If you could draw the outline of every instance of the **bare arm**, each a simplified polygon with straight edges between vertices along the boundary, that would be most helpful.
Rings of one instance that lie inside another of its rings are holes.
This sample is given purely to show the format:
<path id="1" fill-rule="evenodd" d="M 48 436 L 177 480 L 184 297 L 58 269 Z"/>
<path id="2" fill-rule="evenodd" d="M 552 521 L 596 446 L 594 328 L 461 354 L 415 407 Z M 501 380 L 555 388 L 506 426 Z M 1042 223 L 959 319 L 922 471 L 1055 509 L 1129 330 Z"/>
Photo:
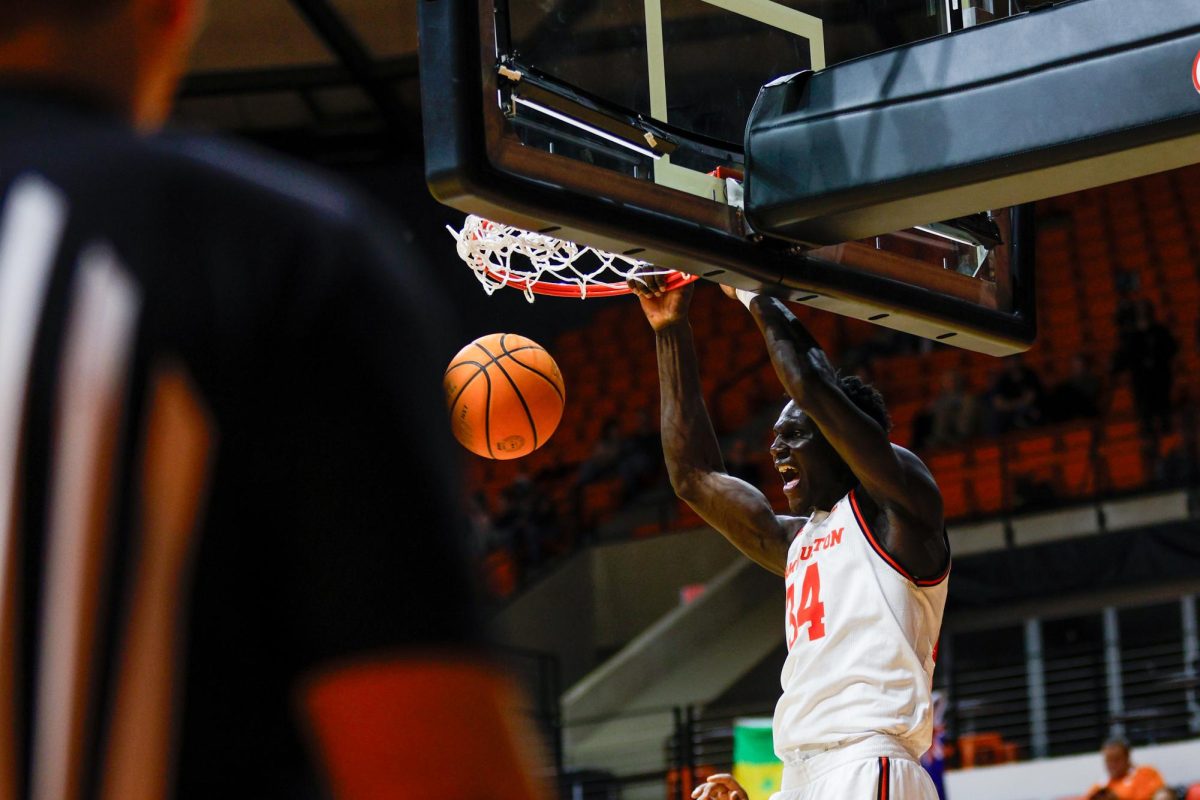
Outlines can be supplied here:
<path id="1" fill-rule="evenodd" d="M 635 286 L 647 317 L 655 331 L 661 396 L 661 434 L 665 460 L 672 485 L 677 495 L 744 554 L 765 568 L 781 576 L 784 572 L 793 517 L 777 517 L 761 490 L 726 473 L 718 442 L 704 403 L 691 327 L 686 318 L 693 286 L 667 294 L 659 293 L 653 285 L 643 290 Z"/>
<path id="2" fill-rule="evenodd" d="M 890 552 L 913 575 L 931 575 L 945 565 L 943 505 L 940 492 L 926 466 L 913 454 L 891 443 L 885 430 L 845 395 L 827 355 L 795 315 L 778 299 L 760 296 L 750 302 L 751 313 L 763 334 L 773 366 L 786 391 L 806 413 L 845 462 L 888 521 L 881 532 Z"/>

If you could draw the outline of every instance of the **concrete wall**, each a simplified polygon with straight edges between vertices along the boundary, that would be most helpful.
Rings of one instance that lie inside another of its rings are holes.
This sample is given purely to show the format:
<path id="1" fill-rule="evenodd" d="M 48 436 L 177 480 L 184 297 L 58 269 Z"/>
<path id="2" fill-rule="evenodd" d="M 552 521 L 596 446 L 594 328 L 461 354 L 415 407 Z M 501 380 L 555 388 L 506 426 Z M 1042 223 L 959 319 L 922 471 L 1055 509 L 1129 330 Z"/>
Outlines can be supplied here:
<path id="1" fill-rule="evenodd" d="M 592 579 L 591 553 L 586 551 L 575 556 L 504 609 L 492 622 L 492 637 L 501 644 L 555 654 L 559 659 L 564 689 L 594 666 L 596 648 L 595 595 Z"/>
<path id="2" fill-rule="evenodd" d="M 637 541 L 600 546 L 593 550 L 593 585 L 595 590 L 597 647 L 610 650 L 621 647 L 679 604 L 679 590 L 686 585 L 707 582 L 731 564 L 746 559 L 718 534 L 709 528 Z"/>
<path id="3" fill-rule="evenodd" d="M 707 702 L 721 693 L 777 646 L 780 626 L 779 603 L 782 581 L 744 558 L 730 565 L 710 583 L 706 593 L 688 606 L 674 608 L 586 677 L 571 687 L 562 697 L 562 714 L 568 722 L 605 716 L 625 711 Z"/>
<path id="4" fill-rule="evenodd" d="M 641 540 L 595 546 L 575 556 L 513 602 L 493 619 L 492 636 L 500 644 L 552 653 L 560 659 L 564 690 L 597 665 L 597 653 L 617 650 L 678 606 L 681 587 L 708 581 L 731 564 L 745 559 L 720 536 L 708 528 Z"/>

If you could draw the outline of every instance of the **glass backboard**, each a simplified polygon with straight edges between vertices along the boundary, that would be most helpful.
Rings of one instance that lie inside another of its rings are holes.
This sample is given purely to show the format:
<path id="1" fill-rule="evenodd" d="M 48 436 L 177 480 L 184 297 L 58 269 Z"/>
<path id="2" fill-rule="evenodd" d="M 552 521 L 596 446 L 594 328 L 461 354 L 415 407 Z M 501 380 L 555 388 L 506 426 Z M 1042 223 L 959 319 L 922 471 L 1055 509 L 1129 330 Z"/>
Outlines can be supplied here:
<path id="1" fill-rule="evenodd" d="M 780 239 L 753 230 L 742 212 L 746 125 L 762 86 L 783 76 L 823 69 L 892 48 L 1009 16 L 1021 10 L 1010 0 L 425 0 L 422 4 L 422 74 L 429 182 L 436 197 L 462 210 L 748 288 L 769 288 L 794 300 L 999 356 L 1026 348 L 1034 337 L 1030 209 L 978 209 L 979 213 L 836 245 Z"/>

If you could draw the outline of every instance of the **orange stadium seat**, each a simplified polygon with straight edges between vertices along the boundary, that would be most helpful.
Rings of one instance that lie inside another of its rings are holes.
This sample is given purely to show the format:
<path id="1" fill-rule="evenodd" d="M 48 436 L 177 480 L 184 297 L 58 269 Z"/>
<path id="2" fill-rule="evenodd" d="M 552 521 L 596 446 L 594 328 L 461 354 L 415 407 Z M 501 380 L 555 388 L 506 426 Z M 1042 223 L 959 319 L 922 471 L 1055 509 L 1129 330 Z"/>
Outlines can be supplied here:
<path id="1" fill-rule="evenodd" d="M 944 518 L 953 519 L 967 516 L 972 512 L 971 499 L 968 489 L 967 478 L 965 470 L 965 456 L 962 452 L 945 454 L 936 465 L 931 467 L 942 494 L 944 506 Z"/>
<path id="2" fill-rule="evenodd" d="M 960 449 L 951 451 L 935 453 L 929 456 L 926 461 L 936 480 L 940 482 L 955 475 L 961 476 L 965 470 L 966 462 L 966 453 Z"/>
<path id="3" fill-rule="evenodd" d="M 969 516 L 971 512 L 971 505 L 965 482 L 961 480 L 955 480 L 941 486 L 944 505 L 944 517 L 947 521 Z"/>
<path id="4" fill-rule="evenodd" d="M 1044 251 L 1039 254 L 1039 267 L 1048 276 L 1041 281 L 1039 288 L 1044 291 L 1065 290 L 1074 294 L 1075 286 L 1070 270 L 1066 268 L 1066 262 L 1069 257 L 1065 247 L 1061 252 L 1051 251 Z"/>
<path id="5" fill-rule="evenodd" d="M 1127 416 L 1133 412 L 1133 397 L 1132 390 L 1128 384 L 1119 384 L 1113 388 L 1111 395 L 1108 413 L 1114 416 Z"/>
<path id="6" fill-rule="evenodd" d="M 505 598 L 510 596 L 515 592 L 517 584 L 517 566 L 512 554 L 504 550 L 496 550 L 485 556 L 483 564 L 486 588 L 491 595 L 498 598 Z"/>
<path id="7" fill-rule="evenodd" d="M 1200 402 L 1200 166 L 1116 186 L 1079 193 L 1038 204 L 1050 221 L 1037 235 L 1039 340 L 1024 357 L 1049 386 L 1066 375 L 1070 356 L 1084 352 L 1103 376 L 1119 343 L 1114 318 L 1122 301 L 1149 298 L 1181 344 L 1175 375 L 1178 401 Z M 1148 485 L 1154 455 L 1160 458 L 1180 444 L 1178 436 L 1164 437 L 1156 451 L 1145 450 L 1127 377 L 1106 381 L 1109 397 L 1102 420 L 1014 434 L 923 455 L 942 488 L 948 519 L 1008 511 L 1013 481 L 1025 475 L 1053 482 L 1061 497 L 1088 498 L 1099 492 L 1133 491 Z M 587 328 L 564 332 L 551 348 L 565 377 L 568 398 L 562 423 L 552 443 L 522 464 L 469 461 L 470 486 L 484 489 L 494 501 L 517 473 L 557 472 L 564 486 L 593 448 L 605 418 L 617 418 L 627 433 L 638 421 L 637 409 L 658 410 L 654 341 L 635 303 L 613 303 L 596 310 Z M 746 425 L 766 406 L 778 408 L 783 394 L 749 314 L 726 313 L 729 301 L 711 287 L 701 287 L 695 296 L 693 317 L 710 411 L 719 432 L 747 435 Z M 913 420 L 938 389 L 939 376 L 951 369 L 961 372 L 971 392 L 986 393 L 1003 362 L 989 357 L 935 344 L 930 351 L 875 359 L 871 365 L 895 421 L 894 441 L 910 440 Z M 874 325 L 801 308 L 801 318 L 834 355 L 879 334 Z M 603 517 L 617 507 L 616 489 L 598 485 L 585 495 L 586 512 Z M 699 519 L 681 503 L 673 528 L 699 524 Z M 781 508 L 784 501 L 777 481 L 766 481 L 767 494 Z M 659 523 L 639 527 L 639 536 L 659 531 Z M 546 487 L 552 495 L 563 492 L 560 486 Z"/>
<path id="8" fill-rule="evenodd" d="M 692 508 L 682 501 L 677 501 L 677 512 L 673 528 L 682 529 L 696 527 L 704 524 L 702 519 Z"/>
<path id="9" fill-rule="evenodd" d="M 913 420 L 926 404 L 925 399 L 917 399 L 890 404 L 890 411 L 893 422 L 897 427 L 906 426 L 910 425 Z"/>
<path id="10" fill-rule="evenodd" d="M 961 768 L 966 769 L 978 766 L 1009 763 L 1017 760 L 1018 748 L 1016 744 L 1005 741 L 999 732 L 982 732 L 973 734 L 965 734 L 957 740 Z"/>
<path id="11" fill-rule="evenodd" d="M 1136 438 L 1107 442 L 1101 446 L 1101 453 L 1105 470 L 1107 488 L 1113 491 L 1126 491 L 1142 487 L 1146 482 L 1147 478 L 1141 440 Z"/>
<path id="12" fill-rule="evenodd" d="M 961 368 L 967 359 L 967 352 L 961 349 L 942 346 L 932 351 L 927 358 L 927 362 L 930 372 L 936 377 L 949 370 Z"/>
<path id="13" fill-rule="evenodd" d="M 1001 462 L 1001 448 L 996 445 L 985 445 L 975 449 L 969 473 L 969 489 L 974 501 L 974 510 L 979 513 L 992 513 L 1000 511 L 1004 506 L 1004 489 Z"/>
<path id="14" fill-rule="evenodd" d="M 584 486 L 583 494 L 584 494 L 583 509 L 586 519 L 593 520 L 603 516 L 607 512 L 617 508 L 620 502 L 621 483 L 618 478 L 590 483 Z"/>
<path id="15" fill-rule="evenodd" d="M 1138 438 L 1139 434 L 1138 422 L 1130 420 L 1115 420 L 1110 422 L 1105 426 L 1104 433 L 1105 442 L 1123 441 Z"/>
<path id="16" fill-rule="evenodd" d="M 1095 489 L 1095 473 L 1092 450 L 1093 432 L 1091 426 L 1068 429 L 1061 433 L 1061 444 L 1064 454 L 1062 482 L 1062 490 L 1069 496 L 1077 497 L 1089 494 Z"/>
<path id="17" fill-rule="evenodd" d="M 740 380 L 726 391 L 719 394 L 714 401 L 712 411 L 714 423 L 718 430 L 728 431 L 738 429 L 746 423 L 757 409 L 753 405 L 754 396 L 758 393 L 753 391 L 754 382 L 752 375 L 747 379 Z"/>
<path id="18" fill-rule="evenodd" d="M 1057 448 L 1056 438 L 1053 434 L 1037 433 L 1021 439 L 1016 442 L 1014 464 L 1032 466 L 1037 466 L 1052 457 Z"/>

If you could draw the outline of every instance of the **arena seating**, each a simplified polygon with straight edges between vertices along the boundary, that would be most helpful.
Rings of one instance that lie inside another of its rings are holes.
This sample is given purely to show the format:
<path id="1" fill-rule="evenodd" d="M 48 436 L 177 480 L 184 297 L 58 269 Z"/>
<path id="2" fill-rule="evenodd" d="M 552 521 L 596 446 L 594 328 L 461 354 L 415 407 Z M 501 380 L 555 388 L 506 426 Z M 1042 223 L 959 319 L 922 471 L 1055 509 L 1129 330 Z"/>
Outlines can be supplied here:
<path id="1" fill-rule="evenodd" d="M 1180 444 L 1178 435 L 1160 440 L 1156 454 L 1141 438 L 1126 377 L 1110 379 L 1108 368 L 1118 342 L 1114 316 L 1122 296 L 1149 298 L 1180 344 L 1175 386 L 1177 401 L 1196 397 L 1200 370 L 1196 325 L 1200 319 L 1200 166 L 1058 198 L 1039 204 L 1038 264 L 1039 330 L 1037 343 L 1023 358 L 1046 382 L 1065 375 L 1072 354 L 1087 354 L 1108 390 L 1101 421 L 1032 429 L 946 451 L 922 452 L 942 487 L 948 519 L 978 517 L 1013 509 L 1013 482 L 1021 477 L 1049 484 L 1057 498 L 1087 498 L 1098 492 L 1130 492 L 1146 486 L 1154 459 Z M 489 462 L 472 458 L 472 480 L 494 500 L 518 472 L 559 476 L 545 485 L 559 500 L 565 498 L 575 466 L 587 457 L 606 418 L 616 418 L 625 433 L 631 433 L 639 408 L 657 413 L 658 390 L 653 338 L 634 301 L 613 301 L 599 311 L 588 328 L 565 333 L 550 347 L 564 374 L 568 397 L 563 423 L 549 446 L 519 462 Z M 781 393 L 753 322 L 711 286 L 697 291 L 692 314 L 709 408 L 720 433 L 750 435 L 767 467 L 766 432 L 746 431 L 747 424 L 767 406 L 778 405 Z M 888 401 L 895 422 L 894 441 L 911 442 L 913 420 L 936 390 L 938 377 L 951 368 L 962 372 L 972 393 L 985 393 L 1001 361 L 936 344 L 931 352 L 896 355 L 871 362 L 875 381 Z M 835 355 L 864 344 L 879 332 L 871 325 L 814 311 L 803 317 L 819 340 Z M 585 492 L 585 513 L 592 522 L 613 511 L 620 500 L 613 489 L 595 488 Z M 697 517 L 682 506 L 672 526 L 695 525 Z M 779 488 L 768 482 L 767 491 L 779 501 Z"/>

